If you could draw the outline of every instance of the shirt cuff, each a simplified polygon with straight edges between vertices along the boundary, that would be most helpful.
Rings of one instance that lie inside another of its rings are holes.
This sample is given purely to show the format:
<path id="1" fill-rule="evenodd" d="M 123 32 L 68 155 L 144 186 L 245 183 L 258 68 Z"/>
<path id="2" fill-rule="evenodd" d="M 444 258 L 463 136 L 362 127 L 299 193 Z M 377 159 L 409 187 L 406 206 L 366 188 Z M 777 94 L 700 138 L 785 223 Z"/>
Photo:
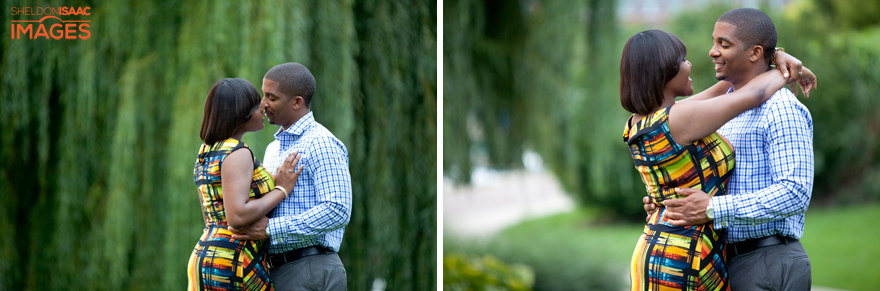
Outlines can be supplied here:
<path id="1" fill-rule="evenodd" d="M 283 230 L 283 218 L 270 218 L 266 228 L 266 231 L 269 238 L 268 239 L 271 244 L 276 244 L 284 242 L 285 236 L 281 235 Z"/>
<path id="2" fill-rule="evenodd" d="M 718 196 L 710 198 L 710 202 L 713 208 L 714 220 L 714 225 L 715 229 L 727 228 L 732 226 L 735 215 L 735 204 L 733 200 L 734 197 L 731 195 L 725 195 L 723 196 Z"/>

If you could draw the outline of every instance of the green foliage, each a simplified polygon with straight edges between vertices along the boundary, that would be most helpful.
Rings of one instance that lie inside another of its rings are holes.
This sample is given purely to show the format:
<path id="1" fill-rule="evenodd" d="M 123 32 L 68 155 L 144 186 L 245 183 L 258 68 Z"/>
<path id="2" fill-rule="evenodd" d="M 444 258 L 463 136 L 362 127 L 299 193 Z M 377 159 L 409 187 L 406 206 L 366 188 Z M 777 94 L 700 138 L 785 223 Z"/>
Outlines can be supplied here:
<path id="1" fill-rule="evenodd" d="M 453 253 L 444 255 L 443 262 L 443 282 L 444 290 L 454 291 L 477 290 L 493 290 L 528 291 L 534 280 L 534 273 L 529 267 L 521 264 L 507 264 L 490 255 L 484 255 L 480 257 L 470 257 L 460 254 Z"/>
<path id="2" fill-rule="evenodd" d="M 468 182 L 472 164 L 472 157 L 480 159 L 489 158 L 494 162 L 507 167 L 515 165 L 521 152 L 520 145 L 524 142 L 521 131 L 524 121 L 520 116 L 524 115 L 523 101 L 514 92 L 511 84 L 515 83 L 514 65 L 523 40 L 520 33 L 513 33 L 523 29 L 523 15 L 518 2 L 502 1 L 491 5 L 478 1 L 444 1 L 444 85 L 444 171 L 458 179 Z"/>
<path id="3" fill-rule="evenodd" d="M 364 276 L 349 280 L 353 289 L 369 285 L 374 277 L 386 278 L 389 289 L 429 290 L 436 287 L 437 188 L 436 155 L 437 149 L 436 104 L 436 50 L 436 1 L 414 5 L 406 1 L 359 1 L 354 7 L 357 22 L 355 28 L 359 52 L 355 58 L 359 72 L 357 76 L 360 85 L 354 97 L 354 119 L 357 125 L 352 138 L 353 147 L 350 151 L 353 186 L 360 195 L 353 203 L 360 212 L 354 215 L 346 230 L 345 247 L 350 247 L 353 257 L 358 258 L 355 272 L 364 272 Z"/>
<path id="4" fill-rule="evenodd" d="M 319 83 L 312 107 L 317 121 L 327 126 L 348 148 L 353 184 L 353 211 L 340 254 L 347 268 L 350 289 L 360 290 L 375 278 L 384 278 L 391 289 L 422 290 L 436 288 L 436 266 L 436 110 L 436 2 L 334 0 L 330 1 L 213 1 L 209 3 L 186 1 L 138 2 L 119 1 L 47 3 L 39 6 L 91 6 L 91 37 L 87 40 L 12 39 L 4 28 L 0 80 L 0 161 L 0 290 L 176 290 L 186 285 L 185 265 L 203 227 L 192 175 L 204 98 L 211 85 L 223 77 L 243 77 L 260 88 L 263 74 L 274 65 L 296 60 L 310 68 Z M 260 160 L 277 127 L 268 124 L 265 130 L 243 137 Z M 0 23 L 10 24 L 10 9 L 14 3 L 4 3 Z"/>
<path id="5" fill-rule="evenodd" d="M 532 149 L 541 154 L 545 163 L 560 179 L 565 189 L 582 203 L 606 205 L 616 213 L 634 220 L 642 218 L 639 198 L 645 193 L 621 137 L 624 122 L 628 116 L 619 103 L 617 87 L 619 52 L 625 40 L 620 40 L 614 18 L 615 1 L 592 1 L 573 3 L 567 1 L 519 2 L 503 2 L 510 8 L 476 1 L 445 1 L 444 81 L 444 173 L 459 182 L 467 183 L 473 164 L 502 168 L 521 167 L 521 157 L 523 149 Z M 499 27 L 511 27 L 518 33 L 504 33 Z M 510 11 L 502 17 L 496 17 L 500 11 Z"/>
<path id="6" fill-rule="evenodd" d="M 820 0 L 814 0 L 809 5 L 813 8 L 815 12 L 820 12 L 826 17 L 830 18 L 830 24 L 839 28 L 848 30 L 851 29 L 857 30 L 875 26 L 880 22 L 879 14 L 880 16 L 880 1 L 876 0 L 848 1 Z"/>

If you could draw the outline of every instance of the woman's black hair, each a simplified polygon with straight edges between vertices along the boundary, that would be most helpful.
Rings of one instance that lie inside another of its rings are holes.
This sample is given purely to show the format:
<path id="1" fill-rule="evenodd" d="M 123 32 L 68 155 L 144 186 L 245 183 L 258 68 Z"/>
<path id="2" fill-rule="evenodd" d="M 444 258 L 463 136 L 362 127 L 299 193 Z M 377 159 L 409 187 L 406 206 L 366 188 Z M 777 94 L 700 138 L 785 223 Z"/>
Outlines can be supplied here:
<path id="1" fill-rule="evenodd" d="M 620 98 L 622 106 L 629 112 L 641 114 L 647 114 L 658 108 L 663 103 L 663 89 L 667 83 L 675 77 L 679 71 L 681 62 L 685 60 L 687 53 L 685 45 L 673 34 L 660 30 L 648 30 L 636 34 L 629 39 L 623 49 L 620 66 Z"/>
<path id="2" fill-rule="evenodd" d="M 204 113 L 201 126 L 200 137 L 206 145 L 212 145 L 217 142 L 227 139 L 232 136 L 237 129 L 248 121 L 258 108 L 261 100 L 261 97 L 256 88 L 251 83 L 246 80 L 238 78 L 226 78 L 216 82 L 211 88 L 207 96 L 204 107 Z"/>

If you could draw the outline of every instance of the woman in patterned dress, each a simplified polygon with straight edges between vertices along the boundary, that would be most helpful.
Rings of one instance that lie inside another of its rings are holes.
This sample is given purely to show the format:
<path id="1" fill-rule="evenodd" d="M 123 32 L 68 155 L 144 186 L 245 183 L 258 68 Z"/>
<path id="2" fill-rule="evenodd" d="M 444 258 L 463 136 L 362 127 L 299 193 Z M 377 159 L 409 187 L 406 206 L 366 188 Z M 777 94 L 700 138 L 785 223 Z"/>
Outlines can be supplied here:
<path id="1" fill-rule="evenodd" d="M 203 140 L 194 169 L 194 179 L 197 187 L 206 227 L 191 255 L 188 265 L 188 290 L 273 290 L 267 268 L 266 259 L 268 241 L 235 241 L 227 227 L 240 228 L 266 218 L 266 214 L 285 198 L 293 188 L 302 168 L 294 170 L 300 156 L 295 152 L 289 156 L 278 170 L 276 178 L 268 173 L 254 156 L 246 144 L 241 141 L 243 133 L 259 131 L 263 128 L 263 114 L 258 110 L 261 97 L 254 86 L 246 80 L 227 78 L 216 82 L 210 90 L 206 99 L 200 135 Z"/>
<path id="2" fill-rule="evenodd" d="M 634 252 L 631 263 L 631 290 L 730 290 L 727 279 L 724 230 L 716 230 L 711 223 L 683 227 L 673 226 L 665 216 L 664 200 L 678 198 L 675 187 L 698 188 L 711 196 L 726 194 L 727 182 L 734 167 L 734 151 L 730 144 L 715 131 L 738 115 L 763 103 L 787 83 L 781 70 L 770 70 L 753 79 L 746 85 L 728 94 L 731 83 L 722 81 L 701 93 L 677 102 L 674 97 L 692 95 L 694 91 L 690 77 L 691 64 L 686 58 L 686 47 L 677 37 L 665 31 L 649 30 L 637 34 L 629 39 L 623 50 L 620 68 L 621 103 L 625 109 L 633 113 L 626 123 L 623 138 L 629 147 L 636 168 L 645 184 L 650 198 L 659 209 L 650 216 Z M 799 62 L 787 55 L 780 54 L 777 63 L 795 63 L 799 68 Z M 809 69 L 803 68 L 804 76 L 813 76 Z"/>

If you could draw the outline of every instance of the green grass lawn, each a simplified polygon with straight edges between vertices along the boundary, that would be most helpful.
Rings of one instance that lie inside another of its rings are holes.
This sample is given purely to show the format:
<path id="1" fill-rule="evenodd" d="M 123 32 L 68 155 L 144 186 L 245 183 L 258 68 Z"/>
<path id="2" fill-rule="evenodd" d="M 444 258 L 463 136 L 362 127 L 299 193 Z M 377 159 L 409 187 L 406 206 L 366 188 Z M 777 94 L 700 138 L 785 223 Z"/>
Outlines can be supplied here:
<path id="1" fill-rule="evenodd" d="M 614 276 L 613 280 L 626 284 L 629 263 L 636 241 L 641 233 L 643 225 L 631 223 L 620 224 L 597 223 L 599 214 L 595 211 L 582 209 L 572 212 L 526 221 L 503 231 L 480 248 L 467 247 L 461 242 L 444 242 L 444 251 L 469 248 L 470 252 L 497 252 L 510 261 L 517 257 L 503 254 L 537 252 L 533 249 L 545 251 L 549 249 L 565 252 L 570 260 L 559 265 L 570 267 L 585 264 L 599 265 L 607 271 L 605 276 Z M 814 285 L 851 290 L 875 290 L 880 284 L 880 246 L 873 243 L 880 241 L 880 231 L 870 226 L 880 221 L 880 205 L 832 208 L 813 208 L 806 213 L 805 235 L 802 242 L 811 259 Z M 543 267 L 535 266 L 537 270 Z"/>
<path id="2" fill-rule="evenodd" d="M 582 253 L 601 253 L 608 264 L 628 267 L 636 243 L 643 230 L 644 225 L 634 224 L 618 224 L 596 223 L 599 214 L 594 211 L 585 209 L 579 209 L 575 211 L 524 222 L 505 230 L 499 235 L 499 239 L 519 240 L 525 238 L 535 242 L 537 236 L 539 241 L 552 241 L 559 245 L 568 245 L 585 249 Z"/>
<path id="3" fill-rule="evenodd" d="M 811 209 L 807 211 L 804 237 L 802 242 L 811 260 L 813 283 L 817 285 L 853 290 L 877 290 L 880 283 L 880 230 L 874 227 L 880 220 L 880 204 L 854 207 L 819 209 Z"/>

